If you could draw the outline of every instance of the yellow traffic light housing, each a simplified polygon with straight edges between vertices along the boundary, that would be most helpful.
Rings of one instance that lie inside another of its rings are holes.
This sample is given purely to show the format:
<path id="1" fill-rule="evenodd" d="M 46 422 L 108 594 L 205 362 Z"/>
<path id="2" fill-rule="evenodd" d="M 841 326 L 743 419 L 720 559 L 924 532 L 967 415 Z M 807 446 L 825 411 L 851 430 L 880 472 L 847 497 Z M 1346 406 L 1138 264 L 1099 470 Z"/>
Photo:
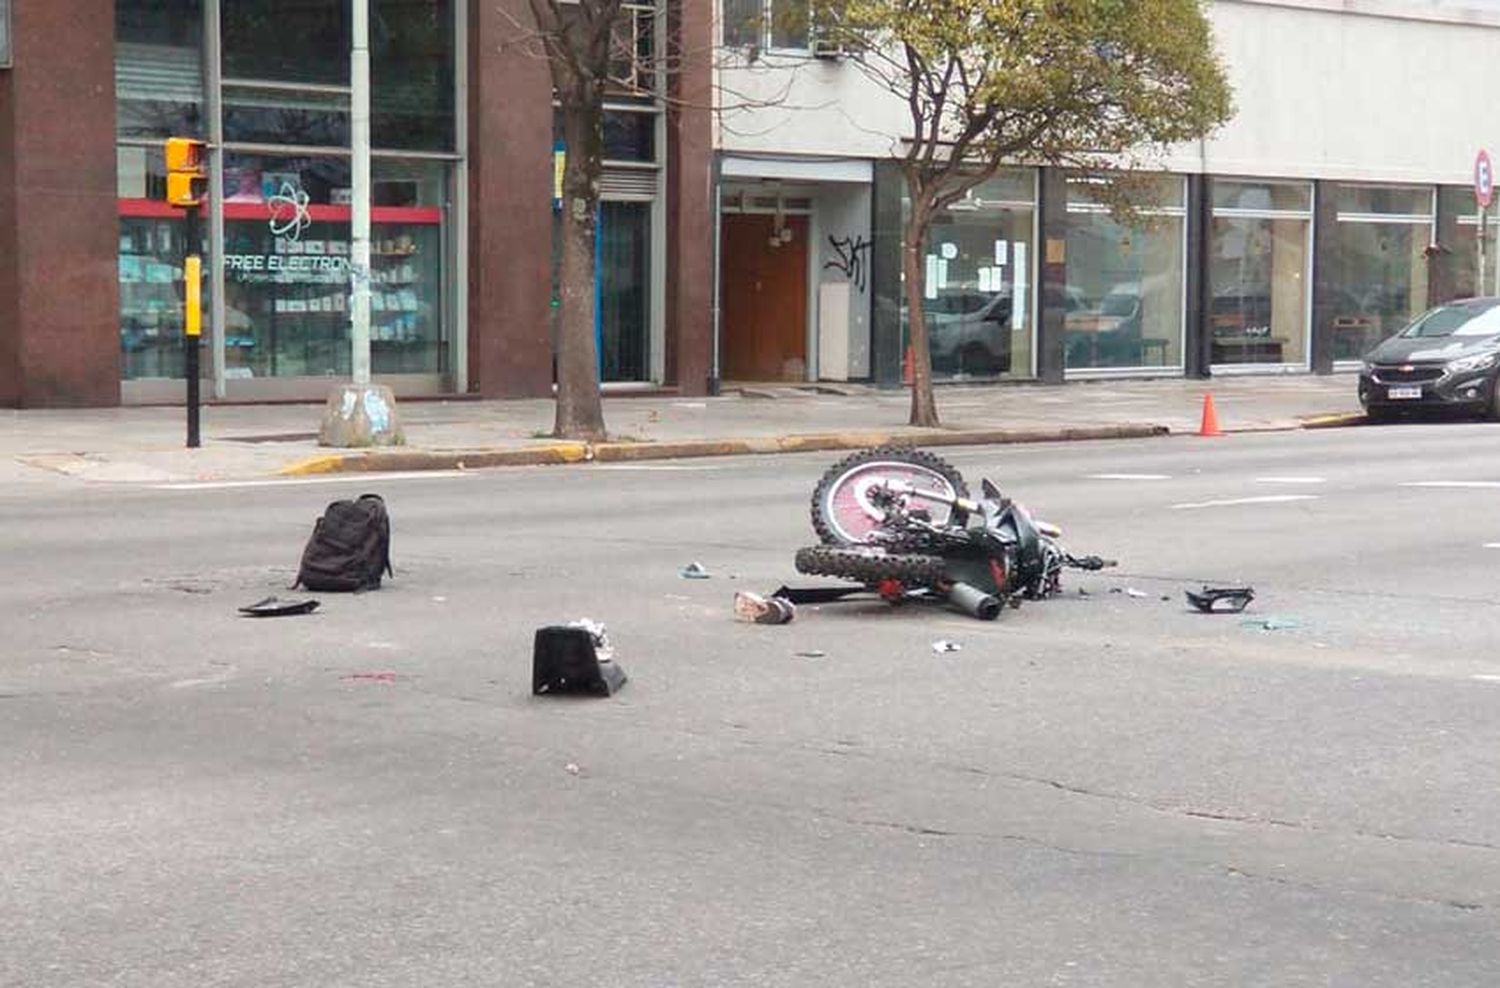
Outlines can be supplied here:
<path id="1" fill-rule="evenodd" d="M 167 202 L 174 207 L 190 208 L 200 206 L 207 193 L 207 169 L 206 146 L 203 141 L 186 138 L 168 138 L 165 143 L 164 151 L 166 167 Z"/>

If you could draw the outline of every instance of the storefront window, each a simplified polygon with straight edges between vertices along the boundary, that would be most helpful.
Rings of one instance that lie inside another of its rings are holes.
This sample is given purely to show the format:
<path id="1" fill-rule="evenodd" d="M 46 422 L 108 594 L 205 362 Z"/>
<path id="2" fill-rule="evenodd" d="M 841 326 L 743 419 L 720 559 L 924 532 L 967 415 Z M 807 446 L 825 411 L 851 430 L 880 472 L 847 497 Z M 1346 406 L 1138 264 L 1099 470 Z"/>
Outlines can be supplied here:
<path id="1" fill-rule="evenodd" d="M 297 4 L 288 0 L 223 0 L 224 121 L 226 140 L 340 148 L 349 144 L 349 45 L 348 3 Z M 399 150 L 450 150 L 454 145 L 453 62 L 455 46 L 453 0 L 374 0 L 370 7 L 371 139 L 375 147 Z"/>
<path id="2" fill-rule="evenodd" d="M 231 155 L 225 163 L 225 225 L 226 373 L 229 378 L 347 375 L 350 371 L 348 159 L 339 158 L 271 158 Z M 373 172 L 371 323 L 372 370 L 377 374 L 436 373 L 446 369 L 443 337 L 442 226 L 445 181 L 441 165 L 377 161 Z"/>
<path id="3" fill-rule="evenodd" d="M 163 138 L 169 136 L 202 136 L 205 131 L 203 116 L 203 76 L 201 62 L 202 25 L 200 0 L 115 0 L 116 37 L 115 65 L 118 136 L 125 138 Z"/>
<path id="4" fill-rule="evenodd" d="M 1182 361 L 1185 233 L 1184 182 L 1179 176 L 1164 176 L 1134 180 L 1141 187 L 1132 192 L 1138 218 L 1126 225 L 1114 218 L 1095 188 L 1102 180 L 1080 175 L 1068 179 L 1067 230 L 1065 244 L 1066 284 L 1066 368 L 1071 369 L 1181 367 Z"/>
<path id="5" fill-rule="evenodd" d="M 263 80 L 320 85 L 348 85 L 351 41 L 348 2 L 307 3 L 296 0 L 222 0 L 222 72 L 227 79 Z"/>
<path id="6" fill-rule="evenodd" d="M 1254 183 L 1214 180 L 1213 185 L 1214 216 L 1212 222 L 1209 265 L 1210 294 L 1209 313 L 1211 363 L 1221 365 L 1258 364 L 1307 366 L 1308 267 L 1312 212 L 1311 187 L 1305 183 Z"/>
<path id="7" fill-rule="evenodd" d="M 123 378 L 127 380 L 158 378 L 181 378 L 184 373 L 183 296 L 183 268 L 185 225 L 179 216 L 126 215 L 121 217 L 118 268 L 120 300 L 120 334 Z M 209 296 L 206 284 L 202 295 L 206 303 Z"/>
<path id="8" fill-rule="evenodd" d="M 450 150 L 455 147 L 454 80 L 454 0 L 373 0 L 371 17 L 372 141 L 375 147 L 404 150 Z"/>
<path id="9" fill-rule="evenodd" d="M 223 87 L 223 124 L 226 141 L 330 148 L 350 146 L 350 99 L 347 93 L 315 91 L 311 92 L 294 92 L 252 83 L 226 83 Z"/>
<path id="10" fill-rule="evenodd" d="M 1327 327 L 1334 361 L 1354 361 L 1428 307 L 1428 263 L 1425 252 L 1433 237 L 1433 190 L 1429 187 L 1391 187 L 1344 185 L 1336 187 L 1337 222 L 1331 256 L 1323 260 L 1332 304 Z"/>
<path id="11" fill-rule="evenodd" d="M 1014 169 L 985 182 L 933 220 L 925 247 L 924 309 L 934 378 L 954 380 L 1031 375 L 1033 330 L 1031 314 L 1034 297 L 1031 287 L 1035 213 L 1035 177 L 1031 171 Z"/>
<path id="12" fill-rule="evenodd" d="M 1447 298 L 1461 298 L 1500 294 L 1500 284 L 1497 279 L 1497 230 L 1500 226 L 1492 212 L 1486 224 L 1485 275 L 1480 280 L 1478 250 L 1479 214 L 1473 191 L 1470 187 L 1444 187 L 1439 191 L 1442 226 L 1437 240 L 1451 252 L 1447 260 L 1452 276 Z"/>

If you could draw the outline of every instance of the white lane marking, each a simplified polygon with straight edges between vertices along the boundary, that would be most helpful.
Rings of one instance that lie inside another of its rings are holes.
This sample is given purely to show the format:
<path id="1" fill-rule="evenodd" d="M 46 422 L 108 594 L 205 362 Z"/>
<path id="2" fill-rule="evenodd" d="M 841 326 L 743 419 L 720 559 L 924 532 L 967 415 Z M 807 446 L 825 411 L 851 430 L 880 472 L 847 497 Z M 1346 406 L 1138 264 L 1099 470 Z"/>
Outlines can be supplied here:
<path id="1" fill-rule="evenodd" d="M 1303 485 L 1313 485 L 1326 483 L 1326 479 L 1319 477 L 1295 476 L 1273 476 L 1256 478 L 1255 483 L 1274 484 Z"/>
<path id="2" fill-rule="evenodd" d="M 1482 548 L 1489 549 L 1500 549 L 1500 542 L 1492 542 L 1483 544 Z"/>
<path id="3" fill-rule="evenodd" d="M 1170 475 L 1156 474 L 1104 473 L 1102 474 L 1088 475 L 1086 479 L 1097 480 L 1122 481 L 1163 481 L 1172 479 Z"/>
<path id="4" fill-rule="evenodd" d="M 1400 487 L 1421 488 L 1448 488 L 1471 489 L 1491 489 L 1500 488 L 1500 481 L 1419 481 L 1400 483 Z"/>
<path id="5" fill-rule="evenodd" d="M 1173 510 L 1260 504 L 1284 503 L 1319 499 L 1320 495 L 1297 494 L 1295 495 L 1273 495 L 1183 503 L 1171 505 Z"/>
<path id="6" fill-rule="evenodd" d="M 704 472 L 719 471 L 725 468 L 723 464 L 703 465 L 638 464 L 595 464 L 594 469 L 604 471 L 672 472 Z"/>
<path id="7" fill-rule="evenodd" d="M 1471 679 L 1484 682 L 1500 682 L 1500 675 L 1492 674 L 1478 674 L 1471 676 Z"/>
<path id="8" fill-rule="evenodd" d="M 315 485 L 345 483 L 357 483 L 369 485 L 394 481 L 477 476 L 476 471 L 443 470 L 437 471 L 386 472 L 380 471 L 279 479 L 227 481 L 184 482 L 152 485 L 152 490 L 190 491 Z"/>

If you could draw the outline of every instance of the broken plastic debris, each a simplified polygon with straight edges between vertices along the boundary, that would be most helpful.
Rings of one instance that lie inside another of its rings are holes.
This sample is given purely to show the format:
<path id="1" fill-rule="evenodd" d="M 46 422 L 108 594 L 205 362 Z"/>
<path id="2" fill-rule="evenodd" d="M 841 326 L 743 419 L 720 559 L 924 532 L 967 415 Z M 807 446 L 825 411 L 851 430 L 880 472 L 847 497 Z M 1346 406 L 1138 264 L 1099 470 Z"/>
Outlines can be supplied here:
<path id="1" fill-rule="evenodd" d="M 711 575 L 701 563 L 695 561 L 684 567 L 680 572 L 680 576 L 685 579 L 709 579 Z"/>
<path id="2" fill-rule="evenodd" d="M 825 651 L 816 649 L 811 649 L 795 652 L 796 656 L 807 658 L 821 658 L 826 657 L 827 653 Z"/>
<path id="3" fill-rule="evenodd" d="M 320 601 L 310 598 L 290 599 L 271 596 L 238 609 L 241 614 L 252 617 L 286 616 L 307 614 L 317 609 Z"/>
<path id="4" fill-rule="evenodd" d="M 1263 618 L 1254 618 L 1242 620 L 1241 626 L 1250 630 L 1271 631 L 1289 630 L 1298 628 L 1300 624 L 1296 619 L 1274 616 Z"/>
<path id="5" fill-rule="evenodd" d="M 1145 598 L 1149 596 L 1147 593 L 1134 588 L 1126 588 L 1124 592 L 1126 595 L 1132 598 Z"/>
<path id="6" fill-rule="evenodd" d="M 795 606 L 791 602 L 776 596 L 766 597 L 750 592 L 742 591 L 736 593 L 734 599 L 734 612 L 738 620 L 751 623 L 776 625 L 788 623 L 794 619 L 796 613 Z"/>
<path id="7" fill-rule="evenodd" d="M 932 643 L 932 650 L 936 653 L 940 654 L 960 651 L 962 647 L 959 643 L 954 642 L 950 640 L 939 640 Z"/>
<path id="8" fill-rule="evenodd" d="M 581 767 L 576 763 L 570 762 L 565 766 L 565 770 L 568 774 L 576 776 L 581 775 Z"/>
<path id="9" fill-rule="evenodd" d="M 1237 613 L 1243 611 L 1254 598 L 1254 590 L 1250 587 L 1212 587 L 1205 585 L 1199 592 L 1185 591 L 1185 597 L 1190 604 L 1199 611 L 1205 613 Z"/>

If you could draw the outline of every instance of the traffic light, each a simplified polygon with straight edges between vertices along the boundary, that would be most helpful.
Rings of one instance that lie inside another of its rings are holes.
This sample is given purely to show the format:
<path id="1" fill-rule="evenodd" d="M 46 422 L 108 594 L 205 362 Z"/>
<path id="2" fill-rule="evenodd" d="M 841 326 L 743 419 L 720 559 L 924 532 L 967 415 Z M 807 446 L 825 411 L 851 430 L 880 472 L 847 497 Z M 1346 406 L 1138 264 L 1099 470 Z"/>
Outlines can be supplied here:
<path id="1" fill-rule="evenodd" d="M 207 169 L 206 146 L 203 141 L 186 138 L 168 138 L 165 143 L 165 158 L 167 174 L 167 202 L 173 206 L 187 208 L 200 206 L 207 193 Z"/>

